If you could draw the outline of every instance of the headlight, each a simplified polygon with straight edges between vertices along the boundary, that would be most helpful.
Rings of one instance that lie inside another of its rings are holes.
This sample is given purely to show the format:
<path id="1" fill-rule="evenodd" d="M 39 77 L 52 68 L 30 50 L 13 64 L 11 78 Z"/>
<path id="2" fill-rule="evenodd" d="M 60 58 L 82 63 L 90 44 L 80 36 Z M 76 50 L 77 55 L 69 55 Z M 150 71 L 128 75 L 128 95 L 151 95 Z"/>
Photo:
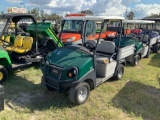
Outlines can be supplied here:
<path id="1" fill-rule="evenodd" d="M 75 40 L 76 37 L 70 37 L 72 38 L 68 38 L 67 41 L 68 42 L 73 42 L 71 41 Z"/>
<path id="2" fill-rule="evenodd" d="M 115 37 L 114 33 L 110 33 L 112 34 L 108 34 L 108 37 Z"/>
<path id="3" fill-rule="evenodd" d="M 75 77 L 78 73 L 78 71 L 77 70 L 73 68 L 73 69 L 70 70 L 67 75 L 70 79 L 71 78 Z"/>

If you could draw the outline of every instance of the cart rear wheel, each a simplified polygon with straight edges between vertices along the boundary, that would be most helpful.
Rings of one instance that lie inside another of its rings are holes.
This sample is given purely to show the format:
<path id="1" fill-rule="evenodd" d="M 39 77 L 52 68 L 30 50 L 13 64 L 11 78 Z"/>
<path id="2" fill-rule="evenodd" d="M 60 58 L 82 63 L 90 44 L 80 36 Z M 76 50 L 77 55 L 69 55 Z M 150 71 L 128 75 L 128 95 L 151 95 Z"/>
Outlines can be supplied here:
<path id="1" fill-rule="evenodd" d="M 124 66 L 121 64 L 119 64 L 118 68 L 115 75 L 114 74 L 113 79 L 118 80 L 122 79 L 124 72 Z"/>
<path id="2" fill-rule="evenodd" d="M 159 48 L 158 44 L 154 44 L 156 45 L 153 45 L 153 53 L 157 53 Z"/>
<path id="3" fill-rule="evenodd" d="M 133 58 L 133 61 L 131 63 L 132 66 L 137 66 L 139 63 L 140 58 L 139 55 L 135 55 Z"/>
<path id="4" fill-rule="evenodd" d="M 147 54 L 145 57 L 146 58 L 150 58 L 151 50 L 149 48 Z"/>
<path id="5" fill-rule="evenodd" d="M 88 83 L 84 82 L 82 83 L 81 83 L 78 85 L 74 87 L 71 87 L 69 91 L 69 98 L 74 104 L 78 104 L 78 105 L 82 104 L 86 102 L 89 96 L 90 92 L 90 87 Z"/>
<path id="6" fill-rule="evenodd" d="M 6 68 L 4 66 L 0 65 L 0 84 L 1 84 L 7 80 L 8 78 L 8 72 Z"/>

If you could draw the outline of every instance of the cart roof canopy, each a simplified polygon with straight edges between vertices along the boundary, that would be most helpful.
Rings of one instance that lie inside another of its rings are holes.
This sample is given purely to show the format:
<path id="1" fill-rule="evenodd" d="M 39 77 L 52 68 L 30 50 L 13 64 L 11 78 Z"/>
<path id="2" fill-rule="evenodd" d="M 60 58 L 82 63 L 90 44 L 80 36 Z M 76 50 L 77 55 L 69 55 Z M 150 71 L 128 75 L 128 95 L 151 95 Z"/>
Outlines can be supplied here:
<path id="1" fill-rule="evenodd" d="M 126 20 L 122 22 L 125 23 L 133 23 L 140 24 L 144 24 L 151 23 L 149 24 L 154 23 L 155 23 L 155 21 L 145 20 Z"/>
<path id="2" fill-rule="evenodd" d="M 118 16 L 75 16 L 77 17 L 73 16 L 74 17 L 69 16 L 71 17 L 64 17 L 63 20 L 85 20 L 83 21 L 88 20 L 99 21 L 108 20 L 113 21 L 124 20 L 124 17 Z"/>
<path id="3" fill-rule="evenodd" d="M 10 14 L 4 14 L 0 15 L 0 19 L 12 19 L 13 22 L 18 22 L 20 19 L 25 18 L 31 18 L 34 22 L 35 24 L 36 22 L 35 18 L 33 14 L 24 14 L 16 13 L 12 13 Z"/>

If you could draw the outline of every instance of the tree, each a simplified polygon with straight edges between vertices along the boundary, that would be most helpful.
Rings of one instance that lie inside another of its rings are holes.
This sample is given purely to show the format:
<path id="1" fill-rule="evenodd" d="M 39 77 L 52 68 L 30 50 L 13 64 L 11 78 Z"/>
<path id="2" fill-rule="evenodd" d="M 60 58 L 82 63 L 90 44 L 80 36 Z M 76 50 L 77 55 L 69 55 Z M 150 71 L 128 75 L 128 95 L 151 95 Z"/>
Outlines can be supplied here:
<path id="1" fill-rule="evenodd" d="M 160 12 L 159 14 L 155 14 L 151 13 L 152 14 L 145 17 L 146 18 L 160 18 Z"/>
<path id="2" fill-rule="evenodd" d="M 29 15 L 30 14 L 34 14 L 36 19 L 36 20 L 40 20 L 40 10 L 37 6 L 37 8 L 33 8 L 32 10 L 28 10 Z"/>
<path id="3" fill-rule="evenodd" d="M 4 11 L 1 11 L 1 14 L 4 14 Z"/>
<path id="4" fill-rule="evenodd" d="M 127 14 L 127 19 L 129 20 L 133 20 L 135 16 L 134 12 L 130 11 L 132 12 L 129 12 L 128 16 Z"/>
<path id="5" fill-rule="evenodd" d="M 62 18 L 62 16 L 58 15 L 55 13 L 53 13 L 49 14 L 45 13 L 43 9 L 35 8 L 31 9 L 33 10 L 28 10 L 29 15 L 30 14 L 34 14 L 37 21 L 38 20 L 46 20 L 47 19 L 53 22 L 54 21 L 58 22 L 59 24 L 61 22 Z"/>
<path id="6" fill-rule="evenodd" d="M 45 18 L 45 14 L 43 9 L 41 9 L 40 12 L 40 16 L 43 21 Z"/>
<path id="7" fill-rule="evenodd" d="M 90 10 L 82 10 L 81 13 L 93 15 L 93 12 Z"/>

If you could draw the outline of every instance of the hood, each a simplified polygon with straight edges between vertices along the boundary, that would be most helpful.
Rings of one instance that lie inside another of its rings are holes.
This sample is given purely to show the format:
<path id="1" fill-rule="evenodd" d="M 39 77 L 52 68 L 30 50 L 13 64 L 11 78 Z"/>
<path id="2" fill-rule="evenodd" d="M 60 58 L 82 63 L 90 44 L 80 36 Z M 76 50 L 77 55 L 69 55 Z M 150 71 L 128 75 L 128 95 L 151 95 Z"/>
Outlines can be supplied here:
<path id="1" fill-rule="evenodd" d="M 83 50 L 77 48 L 67 47 L 61 47 L 63 48 L 59 48 L 55 50 L 47 56 L 47 59 L 50 64 L 53 64 L 62 68 L 66 68 L 75 66 L 76 67 L 80 68 L 84 66 L 85 64 L 86 63 L 91 60 L 92 60 L 92 55 L 88 53 L 83 51 Z"/>
<path id="2" fill-rule="evenodd" d="M 100 38 L 103 39 L 107 38 L 106 37 L 106 33 L 104 32 L 102 33 L 101 34 Z M 99 34 L 101 33 L 96 33 L 96 35 L 95 39 L 97 40 L 99 38 Z"/>
<path id="3" fill-rule="evenodd" d="M 77 33 L 62 33 L 61 36 L 61 38 L 63 42 L 67 42 L 67 39 L 75 37 L 72 41 L 73 42 L 74 42 L 81 39 L 81 34 Z"/>
<path id="4" fill-rule="evenodd" d="M 116 36 L 116 32 L 112 31 L 105 31 L 107 32 L 102 32 L 101 35 L 100 39 L 101 38 L 102 39 L 106 39 L 106 37 L 115 37 Z M 98 39 L 100 32 L 98 33 L 96 33 L 96 39 Z"/>

